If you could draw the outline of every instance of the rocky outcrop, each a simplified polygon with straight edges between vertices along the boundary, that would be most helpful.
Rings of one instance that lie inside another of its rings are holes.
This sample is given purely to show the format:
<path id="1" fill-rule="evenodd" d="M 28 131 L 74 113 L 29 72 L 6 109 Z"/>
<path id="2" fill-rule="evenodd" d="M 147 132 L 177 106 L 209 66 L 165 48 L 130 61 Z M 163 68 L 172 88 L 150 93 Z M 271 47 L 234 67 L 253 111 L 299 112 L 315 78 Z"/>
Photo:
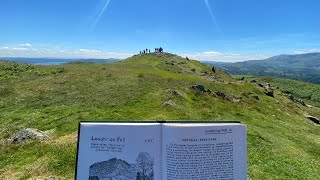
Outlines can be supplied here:
<path id="1" fill-rule="evenodd" d="M 165 64 L 170 65 L 175 65 L 173 61 L 165 61 Z"/>
<path id="2" fill-rule="evenodd" d="M 163 106 L 176 106 L 176 104 L 171 100 L 169 100 L 165 102 L 164 101 Z"/>
<path id="3" fill-rule="evenodd" d="M 195 85 L 191 86 L 191 89 L 197 90 L 202 92 L 206 92 L 206 91 L 203 85 L 199 84 L 200 85 Z"/>
<path id="4" fill-rule="evenodd" d="M 301 105 L 306 106 L 305 102 L 301 99 L 297 101 L 301 104 Z"/>
<path id="5" fill-rule="evenodd" d="M 266 91 L 265 93 L 267 96 L 274 97 L 274 91 Z"/>
<path id="6" fill-rule="evenodd" d="M 255 98 L 253 99 L 259 100 L 259 96 L 256 95 L 252 97 Z"/>
<path id="7" fill-rule="evenodd" d="M 216 96 L 224 99 L 235 103 L 238 103 L 242 100 L 234 98 L 233 96 L 227 95 L 225 93 L 217 91 L 216 93 L 215 91 L 215 94 Z"/>
<path id="8" fill-rule="evenodd" d="M 289 94 L 288 97 L 291 101 L 300 103 L 301 105 L 306 106 L 307 106 L 303 100 L 301 99 L 295 99 L 293 95 L 291 94 Z"/>
<path id="9" fill-rule="evenodd" d="M 288 97 L 291 101 L 295 101 L 295 99 L 293 95 L 291 94 L 289 94 Z"/>
<path id="10" fill-rule="evenodd" d="M 44 132 L 37 129 L 29 128 L 25 128 L 27 129 L 23 129 L 18 132 L 10 137 L 8 140 L 8 141 L 12 143 L 19 144 L 30 141 L 35 140 L 44 140 L 49 139 L 49 136 L 45 133 Z"/>
<path id="11" fill-rule="evenodd" d="M 203 85 L 199 84 L 200 85 L 193 85 L 189 88 L 191 89 L 205 93 L 211 94 L 211 90 L 209 89 L 205 89 Z"/>
<path id="12" fill-rule="evenodd" d="M 304 116 L 310 120 L 317 124 L 320 124 L 320 119 L 316 117 L 306 114 Z"/>
<path id="13" fill-rule="evenodd" d="M 166 92 L 168 94 L 177 95 L 178 96 L 182 96 L 182 95 L 179 91 L 172 89 L 167 89 Z"/>
<path id="14" fill-rule="evenodd" d="M 227 96 L 222 92 L 218 92 L 220 91 L 214 93 L 219 97 L 225 98 Z"/>

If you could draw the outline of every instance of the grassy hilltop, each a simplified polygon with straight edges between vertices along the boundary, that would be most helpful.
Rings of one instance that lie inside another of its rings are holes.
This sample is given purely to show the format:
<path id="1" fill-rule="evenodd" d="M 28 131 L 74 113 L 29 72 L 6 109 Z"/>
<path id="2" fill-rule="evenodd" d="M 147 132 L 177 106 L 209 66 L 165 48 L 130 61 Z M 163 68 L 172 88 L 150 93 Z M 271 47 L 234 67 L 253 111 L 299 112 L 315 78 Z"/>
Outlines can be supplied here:
<path id="1" fill-rule="evenodd" d="M 36 66 L 6 62 L 0 62 L 0 139 L 6 139 L 23 128 L 36 128 L 47 132 L 50 136 L 50 140 L 30 142 L 21 144 L 0 143 L 0 179 L 32 179 L 39 176 L 47 177 L 54 176 L 64 179 L 73 179 L 75 162 L 77 133 L 77 125 L 80 120 L 239 120 L 248 127 L 248 163 L 249 179 L 320 179 L 319 167 L 320 161 L 320 127 L 303 116 L 307 113 L 320 118 L 320 111 L 316 102 L 311 100 L 306 101 L 314 107 L 303 106 L 299 103 L 291 101 L 285 93 L 271 84 L 270 89 L 274 91 L 274 97 L 267 96 L 264 88 L 252 83 L 235 79 L 219 70 L 215 73 L 211 73 L 211 68 L 193 60 L 189 60 L 170 54 L 165 54 L 150 54 L 135 56 L 122 61 L 110 64 L 74 63 L 56 66 Z M 202 84 L 206 90 L 210 88 L 210 92 L 202 92 L 189 87 Z M 169 100 L 173 101 L 173 106 L 163 104 Z M 179 94 L 170 93 L 169 89 L 178 91 Z M 217 92 L 224 93 L 226 97 L 216 95 Z"/>

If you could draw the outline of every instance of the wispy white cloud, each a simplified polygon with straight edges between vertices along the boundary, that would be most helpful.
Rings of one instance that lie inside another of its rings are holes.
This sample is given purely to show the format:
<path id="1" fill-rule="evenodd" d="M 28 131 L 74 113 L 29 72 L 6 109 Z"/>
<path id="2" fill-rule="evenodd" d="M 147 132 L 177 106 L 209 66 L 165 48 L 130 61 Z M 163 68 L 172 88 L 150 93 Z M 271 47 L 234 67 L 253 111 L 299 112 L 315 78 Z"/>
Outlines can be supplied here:
<path id="1" fill-rule="evenodd" d="M 28 48 L 11 48 L 14 50 L 28 50 Z M 9 48 L 8 47 L 8 49 L 9 49 Z"/>
<path id="2" fill-rule="evenodd" d="M 102 51 L 97 50 L 83 49 L 79 49 L 79 52 L 99 52 L 100 53 Z"/>
<path id="3" fill-rule="evenodd" d="M 26 44 L 19 44 L 16 46 L 21 47 L 31 47 L 32 45 L 28 43 L 24 43 Z"/>
<path id="4" fill-rule="evenodd" d="M 320 48 L 313 48 L 309 49 L 305 49 L 299 50 L 294 51 L 294 54 L 298 54 L 313 53 L 319 53 L 320 52 Z"/>
<path id="5" fill-rule="evenodd" d="M 206 51 L 208 52 L 203 52 L 203 54 L 210 55 L 222 55 L 224 54 L 219 52 L 213 51 Z"/>
<path id="6" fill-rule="evenodd" d="M 44 49 L 26 48 L 19 48 L 15 47 L 13 48 L 7 47 L 3 47 L 1 48 L 0 49 L 0 57 L 35 57 L 42 58 L 40 57 L 59 58 L 72 58 L 70 59 L 79 58 L 118 58 L 123 59 L 131 56 L 134 54 L 126 53 L 121 53 L 105 51 L 100 50 L 88 49 L 83 48 L 81 49 L 76 50 L 54 49 L 50 49 L 42 48 Z"/>
<path id="7" fill-rule="evenodd" d="M 258 60 L 267 58 L 268 56 L 263 55 L 259 54 L 247 54 L 245 55 L 241 54 L 225 53 L 213 51 L 210 51 L 206 52 L 202 52 L 192 53 L 180 54 L 180 56 L 185 57 L 186 57 L 197 60 L 209 61 L 226 62 L 236 62 L 250 60 Z"/>

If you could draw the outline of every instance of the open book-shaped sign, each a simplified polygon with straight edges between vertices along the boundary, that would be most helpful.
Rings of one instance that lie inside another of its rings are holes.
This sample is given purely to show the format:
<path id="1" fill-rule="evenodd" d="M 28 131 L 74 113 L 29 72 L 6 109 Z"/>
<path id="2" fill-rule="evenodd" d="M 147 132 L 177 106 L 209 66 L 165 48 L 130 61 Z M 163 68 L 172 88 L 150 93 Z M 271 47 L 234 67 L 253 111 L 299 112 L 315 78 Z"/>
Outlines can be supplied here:
<path id="1" fill-rule="evenodd" d="M 209 122 L 168 122 L 164 123 L 150 122 L 141 122 L 79 122 L 79 129 L 76 174 L 76 180 L 116 180 L 179 180 L 231 179 L 240 180 L 247 180 L 247 156 L 246 133 L 246 127 L 240 123 L 222 122 L 217 123 Z"/>

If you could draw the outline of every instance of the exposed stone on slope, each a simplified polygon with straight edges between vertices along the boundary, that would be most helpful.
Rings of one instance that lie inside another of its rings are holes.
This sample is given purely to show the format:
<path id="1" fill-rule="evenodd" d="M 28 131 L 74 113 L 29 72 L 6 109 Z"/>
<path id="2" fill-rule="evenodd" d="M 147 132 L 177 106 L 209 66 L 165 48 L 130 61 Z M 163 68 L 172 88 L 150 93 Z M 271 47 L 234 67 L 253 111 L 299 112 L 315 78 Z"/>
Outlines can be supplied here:
<path id="1" fill-rule="evenodd" d="M 169 100 L 165 102 L 162 104 L 165 106 L 176 106 L 176 104 L 171 100 Z"/>
<path id="2" fill-rule="evenodd" d="M 231 96 L 225 96 L 225 99 L 229 101 L 233 101 L 233 97 Z"/>
<path id="3" fill-rule="evenodd" d="M 274 97 L 274 91 L 266 91 L 265 93 L 267 96 Z"/>
<path id="4" fill-rule="evenodd" d="M 312 121 L 317 124 L 320 124 L 320 119 L 316 117 L 306 114 L 304 114 L 304 116 Z"/>
<path id="5" fill-rule="evenodd" d="M 293 95 L 291 94 L 289 94 L 288 97 L 291 101 L 295 101 L 295 99 Z"/>
<path id="6" fill-rule="evenodd" d="M 200 85 L 193 85 L 191 88 L 195 90 L 201 91 L 202 92 L 206 92 L 206 91 L 203 85 L 199 84 Z"/>
<path id="7" fill-rule="evenodd" d="M 242 100 L 234 98 L 233 96 L 227 95 L 222 92 L 218 92 L 220 91 L 216 92 L 215 91 L 215 95 L 218 97 L 220 97 L 224 99 L 235 103 L 238 103 Z"/>
<path id="8" fill-rule="evenodd" d="M 303 100 L 301 99 L 295 99 L 293 95 L 291 94 L 289 94 L 288 97 L 291 101 L 300 103 L 301 105 L 306 106 L 307 106 Z M 308 105 L 308 107 L 309 107 L 309 106 Z"/>
<path id="9" fill-rule="evenodd" d="M 301 104 L 301 105 L 306 106 L 305 102 L 301 99 L 297 101 Z"/>
<path id="10" fill-rule="evenodd" d="M 167 94 L 178 95 L 178 96 L 182 96 L 182 95 L 179 91 L 172 89 L 167 89 L 166 92 Z"/>
<path id="11" fill-rule="evenodd" d="M 49 136 L 45 133 L 37 129 L 29 128 L 25 128 L 27 129 L 23 129 L 18 132 L 10 137 L 8 140 L 9 142 L 18 144 L 26 142 L 33 140 L 42 140 L 49 139 Z"/>
<path id="12" fill-rule="evenodd" d="M 221 97 L 225 98 L 227 96 L 222 92 L 218 92 L 220 91 L 214 93 L 219 97 Z"/>

